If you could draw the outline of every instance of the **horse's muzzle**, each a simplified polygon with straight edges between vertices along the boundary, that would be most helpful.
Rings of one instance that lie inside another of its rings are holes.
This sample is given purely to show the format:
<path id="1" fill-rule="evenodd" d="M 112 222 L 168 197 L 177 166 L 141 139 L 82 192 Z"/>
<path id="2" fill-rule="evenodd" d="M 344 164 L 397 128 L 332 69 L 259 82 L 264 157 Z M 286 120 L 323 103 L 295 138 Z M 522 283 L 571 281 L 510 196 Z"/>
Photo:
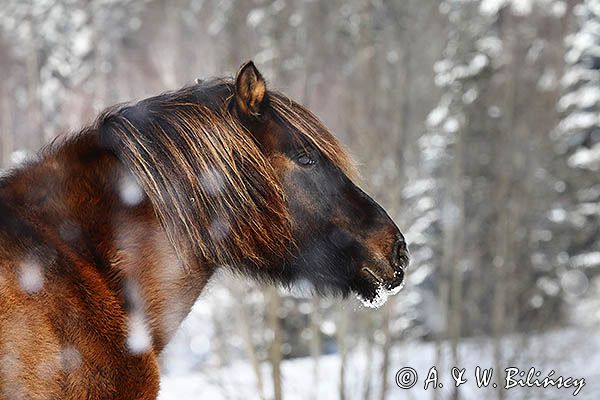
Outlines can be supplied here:
<path id="1" fill-rule="evenodd" d="M 405 276 L 405 272 L 409 264 L 410 259 L 408 249 L 404 237 L 400 234 L 393 247 L 392 253 L 390 258 L 390 262 L 394 269 L 394 279 L 386 284 L 386 289 L 392 289 L 397 287 L 401 285 L 404 281 Z"/>

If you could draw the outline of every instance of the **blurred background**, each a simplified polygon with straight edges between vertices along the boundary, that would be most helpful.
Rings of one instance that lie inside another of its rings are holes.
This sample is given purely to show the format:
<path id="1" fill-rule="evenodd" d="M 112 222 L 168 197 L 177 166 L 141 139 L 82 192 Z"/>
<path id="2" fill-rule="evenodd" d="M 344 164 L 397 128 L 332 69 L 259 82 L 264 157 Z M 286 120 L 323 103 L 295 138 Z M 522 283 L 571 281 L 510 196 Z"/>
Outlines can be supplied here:
<path id="1" fill-rule="evenodd" d="M 475 366 L 500 370 L 513 366 L 587 379 L 579 398 L 597 399 L 600 395 L 600 45 L 600 0 L 547 0 L 161 0 L 0 0 L 0 163 L 4 169 L 20 164 L 56 135 L 76 131 L 107 106 L 180 87 L 198 77 L 232 76 L 243 62 L 253 59 L 270 84 L 312 109 L 347 146 L 361 167 L 362 184 L 390 213 L 406 235 L 413 256 L 405 289 L 378 310 L 363 309 L 355 299 L 315 299 L 305 294 L 264 287 L 223 273 L 214 279 L 163 356 L 162 399 L 397 399 L 494 398 L 555 399 L 571 397 L 573 389 L 478 389 L 472 381 L 454 390 L 450 375 L 451 366 L 466 367 L 469 379 Z M 414 367 L 422 380 L 414 388 L 404 391 L 395 385 L 395 373 L 404 366 Z M 445 388 L 423 390 L 422 379 L 435 364 Z"/>

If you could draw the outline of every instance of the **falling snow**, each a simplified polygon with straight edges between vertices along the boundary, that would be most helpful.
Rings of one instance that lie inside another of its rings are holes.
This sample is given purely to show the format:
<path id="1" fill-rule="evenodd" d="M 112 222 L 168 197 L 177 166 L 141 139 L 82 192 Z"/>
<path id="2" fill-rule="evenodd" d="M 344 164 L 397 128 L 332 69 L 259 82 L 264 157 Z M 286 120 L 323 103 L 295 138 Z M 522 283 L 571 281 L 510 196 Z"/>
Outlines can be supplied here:
<path id="1" fill-rule="evenodd" d="M 63 370 L 67 372 L 72 372 L 79 368 L 82 362 L 82 357 L 80 353 L 76 348 L 71 346 L 67 346 L 62 349 L 60 353 L 60 359 L 61 365 Z"/>
<path id="2" fill-rule="evenodd" d="M 231 228 L 228 222 L 221 218 L 214 220 L 211 224 L 209 228 L 209 233 L 211 237 L 214 241 L 219 242 L 223 241 L 229 234 Z"/>
<path id="3" fill-rule="evenodd" d="M 175 77 L 230 72 L 231 57 L 219 57 L 224 48 L 217 38 L 231 36 L 239 39 L 235 46 L 254 58 L 274 84 L 303 96 L 365 163 L 366 180 L 404 232 L 416 262 L 403 295 L 395 299 L 390 327 L 394 335 L 390 366 L 413 365 L 424 371 L 436 362 L 437 350 L 449 361 L 452 344 L 441 339 L 437 348 L 428 338 L 447 336 L 445 300 L 432 293 L 448 278 L 440 254 L 456 260 L 447 270 L 459 271 L 467 289 L 462 293 L 464 333 L 490 335 L 488 309 L 487 288 L 495 288 L 494 271 L 511 266 L 518 270 L 507 283 L 519 301 L 514 330 L 539 328 L 520 316 L 552 315 L 551 324 L 573 323 L 578 330 L 498 337 L 462 338 L 456 346 L 463 364 L 494 364 L 494 346 L 500 343 L 507 360 L 530 352 L 533 362 L 590 377 L 598 376 L 600 263 L 597 241 L 585 241 L 584 235 L 597 235 L 600 189 L 596 174 L 584 181 L 579 174 L 600 171 L 598 42 L 600 6 L 598 0 L 583 0 L 577 5 L 557 0 L 446 0 L 438 2 L 371 2 L 366 9 L 358 2 L 344 2 L 337 8 L 325 2 L 258 1 L 238 7 L 236 2 L 193 0 L 163 7 L 127 0 L 76 2 L 7 0 L 0 9 L 0 63 L 9 72 L 0 86 L 8 102 L 0 104 L 0 139 L 6 162 L 15 167 L 34 161 L 36 153 L 20 147 L 38 142 L 29 115 L 37 111 L 48 138 L 62 129 L 78 127 L 83 110 L 106 107 L 105 102 L 148 93 L 154 88 L 180 84 Z M 161 362 L 164 375 L 161 398 L 251 398 L 257 387 L 237 317 L 239 309 L 249 317 L 250 342 L 256 349 L 267 398 L 272 398 L 271 366 L 265 361 L 271 333 L 265 326 L 268 295 L 263 287 L 237 288 L 237 280 L 216 274 Z M 345 367 L 352 390 L 347 397 L 430 398 L 431 392 L 403 392 L 394 387 L 392 370 L 386 397 L 374 384 L 369 396 L 361 384 L 381 382 L 382 314 L 351 309 L 351 331 L 344 333 L 335 320 L 340 314 L 334 299 L 322 298 L 313 304 L 314 287 L 302 280 L 289 291 L 280 289 L 283 336 L 284 399 L 338 398 L 341 354 L 325 355 L 315 360 L 292 353 L 309 346 L 313 334 L 306 326 L 299 335 L 287 330 L 310 321 L 321 334 L 323 352 L 339 353 L 344 344 L 332 335 L 351 343 Z M 158 319 L 148 314 L 149 303 L 134 276 L 143 250 L 135 246 L 141 235 L 155 235 L 141 226 L 128 226 L 114 235 L 118 247 L 133 249 L 128 257 L 117 257 L 125 279 L 125 300 L 131 307 L 127 322 L 127 347 L 132 354 L 143 354 L 152 348 L 151 322 L 172 335 L 188 310 L 178 295 L 168 299 Z M 41 262 L 32 253 L 14 267 L 18 288 L 36 302 L 50 282 L 48 258 Z M 29 397 L 14 380 L 23 372 L 24 354 L 4 340 L 0 353 L 0 382 L 8 381 L 0 395 L 14 400 Z M 76 344 L 64 346 L 32 372 L 42 378 L 79 369 L 86 361 Z M 158 267 L 152 278 L 175 285 L 187 272 L 162 236 Z M 124 174 L 115 184 L 114 193 L 125 207 L 137 207 L 147 198 L 133 175 Z M 222 195 L 227 177 L 210 167 L 195 176 L 206 197 Z M 64 218 L 53 225 L 59 238 L 71 247 L 83 238 L 82 222 Z M 214 242 L 223 242 L 231 232 L 229 223 L 216 214 L 207 229 Z M 403 286 L 390 291 L 379 286 L 374 301 L 360 300 L 368 308 L 380 307 Z M 600 388 L 592 379 L 582 398 L 597 399 Z M 504 231 L 508 231 L 509 254 L 496 254 Z M 465 387 L 461 399 L 480 399 L 483 392 Z M 556 140 L 556 155 L 547 132 L 561 120 L 551 138 Z M 467 196 L 459 201 L 451 197 L 454 187 Z M 0 270 L 0 287 L 12 278 Z M 30 328 L 32 319 L 24 318 L 14 323 Z M 405 99 L 410 99 L 410 113 L 401 114 Z M 189 202 L 200 206 L 205 198 L 194 195 Z M 178 64 L 178 54 L 190 53 L 183 66 Z M 460 239 L 446 233 L 454 228 L 462 232 Z M 461 159 L 455 159 L 460 144 L 466 145 Z M 580 323 L 595 327 L 589 332 L 579 330 Z M 544 391 L 543 395 L 561 399 L 560 394 Z M 399 30 L 396 16 L 406 13 Z M 351 110 L 371 110 L 375 113 L 347 113 Z M 519 199 L 527 200 L 528 207 L 517 207 Z M 519 208 L 516 218 L 502 218 Z M 528 391 L 517 398 L 537 398 Z M 362 128 L 372 126 L 367 140 Z M 562 32 L 572 31 L 563 44 Z M 498 176 L 508 184 L 495 185 Z M 151 25 L 161 20 L 160 30 Z"/>
<path id="4" fill-rule="evenodd" d="M 145 194 L 143 190 L 137 182 L 133 175 L 129 174 L 125 174 L 119 181 L 119 195 L 122 202 L 127 205 L 132 207 L 138 205 L 143 201 Z"/>
<path id="5" fill-rule="evenodd" d="M 223 190 L 224 186 L 224 179 L 222 173 L 214 169 L 208 169 L 200 174 L 199 178 L 199 182 L 202 187 L 206 193 L 212 196 L 216 196 Z"/>
<path id="6" fill-rule="evenodd" d="M 571 257 L 570 262 L 574 267 L 583 268 L 587 268 L 600 267 L 600 251 L 596 251 L 592 252 L 585 253 L 575 256 Z"/>
<path id="7" fill-rule="evenodd" d="M 129 351 L 133 354 L 140 354 L 151 350 L 152 344 L 152 337 L 148 323 L 144 314 L 140 312 L 129 314 L 128 321 L 128 327 L 127 344 Z"/>
<path id="8" fill-rule="evenodd" d="M 43 270 L 41 265 L 35 259 L 31 258 L 26 260 L 20 264 L 19 275 L 19 284 L 22 290 L 31 295 L 37 293 L 43 288 L 44 282 Z"/>

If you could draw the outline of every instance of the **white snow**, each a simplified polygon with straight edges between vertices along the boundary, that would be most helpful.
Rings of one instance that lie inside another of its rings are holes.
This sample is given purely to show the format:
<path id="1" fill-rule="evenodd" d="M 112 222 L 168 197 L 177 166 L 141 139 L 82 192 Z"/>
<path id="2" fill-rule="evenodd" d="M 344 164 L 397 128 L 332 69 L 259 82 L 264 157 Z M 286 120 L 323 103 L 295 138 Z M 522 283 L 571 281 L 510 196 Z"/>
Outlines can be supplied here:
<path id="1" fill-rule="evenodd" d="M 600 143 L 597 143 L 594 147 L 590 148 L 579 148 L 574 154 L 570 156 L 567 162 L 571 167 L 575 167 L 584 168 L 595 171 L 600 170 Z M 600 120 L 600 116 L 596 118 Z"/>
<path id="2" fill-rule="evenodd" d="M 295 28 L 299 26 L 302 22 L 303 21 L 303 17 L 301 13 L 297 12 L 294 12 L 289 18 L 289 22 L 290 26 Z"/>
<path id="3" fill-rule="evenodd" d="M 21 149 L 19 150 L 13 151 L 10 156 L 10 163 L 14 166 L 18 166 L 25 163 L 30 159 L 32 158 L 31 153 L 27 150 Z"/>
<path id="4" fill-rule="evenodd" d="M 488 116 L 490 116 L 492 118 L 498 118 L 502 116 L 502 110 L 500 107 L 492 105 L 488 107 Z"/>
<path id="5" fill-rule="evenodd" d="M 470 104 L 474 102 L 477 98 L 479 93 L 478 92 L 478 91 L 474 86 L 466 91 L 465 92 L 462 97 L 463 102 L 466 104 Z"/>
<path id="6" fill-rule="evenodd" d="M 75 34 L 72 40 L 73 40 L 72 51 L 76 57 L 83 57 L 91 50 L 92 44 L 92 31 L 89 27 L 85 27 Z"/>
<path id="7" fill-rule="evenodd" d="M 580 109 L 589 108 L 600 104 L 600 87 L 589 85 L 591 86 L 584 86 L 579 89 L 564 95 L 558 102 L 558 109 L 561 111 L 565 111 L 571 107 L 574 106 Z"/>
<path id="8" fill-rule="evenodd" d="M 508 0 L 482 0 L 480 4 L 480 13 L 484 15 L 494 15 L 498 13 L 500 9 L 506 5 L 507 1 Z"/>
<path id="9" fill-rule="evenodd" d="M 567 132 L 584 129 L 587 129 L 599 124 L 600 124 L 600 116 L 593 112 L 574 112 L 560 122 L 559 126 L 560 132 Z"/>
<path id="10" fill-rule="evenodd" d="M 460 124 L 456 118 L 448 118 L 444 123 L 443 127 L 444 131 L 448 132 L 449 133 L 455 133 L 459 130 L 460 126 Z"/>
<path id="11" fill-rule="evenodd" d="M 141 354 L 151 349 L 152 343 L 152 338 L 148 324 L 144 313 L 140 312 L 130 313 L 128 320 L 128 329 L 127 344 L 128 348 L 132 354 Z"/>
<path id="12" fill-rule="evenodd" d="M 553 369 L 557 375 L 585 378 L 585 385 L 577 397 L 572 397 L 573 389 L 515 387 L 504 392 L 506 400 L 527 399 L 564 399 L 568 398 L 596 400 L 600 394 L 600 336 L 597 329 L 565 329 L 542 334 L 522 335 L 511 335 L 499 341 L 503 356 L 501 368 L 516 367 L 526 371 L 533 366 L 545 376 Z M 436 362 L 436 346 L 433 342 L 405 341 L 396 343 L 390 354 L 389 387 L 385 400 L 407 399 L 416 400 L 432 398 L 433 389 L 424 390 L 423 381 L 431 367 L 436 366 L 441 381 L 445 386 L 437 391 L 441 400 L 452 398 L 453 381 L 450 374 L 452 366 L 450 360 L 451 348 L 448 342 L 442 343 L 442 363 Z M 226 366 L 209 365 L 197 372 L 189 372 L 176 375 L 163 375 L 159 400 L 198 399 L 224 400 L 229 399 L 259 399 L 255 375 L 249 362 L 238 360 Z M 338 354 L 320 356 L 317 374 L 313 358 L 285 359 L 282 364 L 283 391 L 285 400 L 326 399 L 339 399 L 339 382 L 340 358 Z M 475 367 L 495 368 L 493 339 L 476 337 L 462 340 L 458 347 L 458 367 L 466 369 L 467 382 L 459 387 L 460 398 L 464 400 L 477 400 L 497 397 L 497 391 L 491 387 L 478 389 L 474 376 Z M 381 380 L 381 353 L 377 350 L 372 360 L 367 359 L 365 345 L 351 346 L 345 366 L 347 400 L 365 399 L 365 381 L 371 384 L 370 399 L 379 397 L 379 384 Z M 395 385 L 395 375 L 403 367 L 413 367 L 418 375 L 419 382 L 411 389 L 401 389 Z M 262 363 L 261 368 L 265 397 L 272 398 L 271 370 L 268 363 Z"/>
<path id="13" fill-rule="evenodd" d="M 567 214 L 565 210 L 561 208 L 555 208 L 549 212 L 548 217 L 551 221 L 557 223 L 561 223 L 565 221 L 567 216 Z"/>
<path id="14" fill-rule="evenodd" d="M 246 20 L 247 24 L 251 27 L 257 27 L 264 19 L 266 15 L 265 10 L 262 8 L 255 8 L 248 13 Z"/>
<path id="15" fill-rule="evenodd" d="M 525 16 L 531 13 L 532 12 L 533 4 L 533 0 L 512 0 L 512 10 L 515 15 L 520 16 Z"/>
<path id="16" fill-rule="evenodd" d="M 223 219 L 218 218 L 213 220 L 209 228 L 209 233 L 211 237 L 214 241 L 219 242 L 225 239 L 229 234 L 231 227 L 229 223 Z"/>
<path id="17" fill-rule="evenodd" d="M 572 269 L 564 272 L 560 275 L 560 283 L 562 288 L 564 292 L 567 296 L 576 297 L 583 295 L 587 290 L 589 286 L 589 282 L 587 276 L 581 271 L 576 269 Z"/>
<path id="18" fill-rule="evenodd" d="M 575 84 L 579 82 L 596 82 L 600 81 L 600 71 L 595 70 L 591 70 L 588 68 L 584 68 L 580 66 L 575 65 L 567 70 L 561 80 L 561 85 L 564 87 L 568 87 Z"/>
<path id="19" fill-rule="evenodd" d="M 565 56 L 565 61 L 569 64 L 573 64 L 579 61 L 585 53 L 596 53 L 600 52 L 600 46 L 595 43 L 596 38 L 593 32 L 589 32 L 584 29 L 579 32 L 568 37 L 566 41 L 571 45 L 570 49 Z"/>
<path id="20" fill-rule="evenodd" d="M 413 222 L 405 233 L 410 239 L 411 244 L 417 245 L 418 244 L 423 244 L 427 243 L 427 236 L 422 233 L 436 222 L 440 220 L 440 211 L 436 209 L 431 210 L 426 212 L 420 216 Z"/>
<path id="21" fill-rule="evenodd" d="M 200 174 L 199 180 L 200 184 L 205 192 L 211 196 L 215 196 L 219 194 L 223 190 L 225 182 L 222 173 L 214 169 L 209 169 Z"/>
<path id="22" fill-rule="evenodd" d="M 60 359 L 62 368 L 67 372 L 71 372 L 75 370 L 80 366 L 82 361 L 82 357 L 80 353 L 76 348 L 71 346 L 67 346 L 62 349 L 60 355 Z"/>
<path id="23" fill-rule="evenodd" d="M 376 291 L 376 295 L 372 300 L 366 299 L 359 295 L 357 295 L 358 300 L 367 308 L 379 308 L 384 305 L 387 301 L 389 297 L 395 295 L 401 291 L 405 284 L 404 282 L 396 287 L 390 290 L 385 288 L 382 284 L 378 286 Z"/>
<path id="24" fill-rule="evenodd" d="M 558 85 L 558 77 L 556 71 L 550 68 L 546 68 L 543 73 L 538 80 L 537 85 L 538 90 L 543 91 L 551 91 L 555 89 Z"/>
<path id="25" fill-rule="evenodd" d="M 42 289 L 44 284 L 44 280 L 43 271 L 41 265 L 33 258 L 28 258 L 20 264 L 19 279 L 19 284 L 22 290 L 29 294 L 34 294 L 38 292 Z"/>
<path id="26" fill-rule="evenodd" d="M 493 36 L 487 36 L 480 39 L 476 42 L 476 46 L 477 50 L 485 54 L 487 54 L 494 58 L 498 57 L 502 54 L 503 48 L 503 43 L 501 39 L 497 37 Z"/>
<path id="27" fill-rule="evenodd" d="M 427 117 L 427 124 L 432 127 L 439 125 L 446 117 L 447 116 L 449 111 L 447 107 L 448 106 L 439 106 L 437 107 L 431 111 Z"/>
<path id="28" fill-rule="evenodd" d="M 560 291 L 560 287 L 558 283 L 552 279 L 544 276 L 538 279 L 536 283 L 537 287 L 539 287 L 543 292 L 549 296 L 553 297 L 557 295 Z"/>
<path id="29" fill-rule="evenodd" d="M 144 198 L 145 194 L 143 190 L 137 182 L 135 178 L 129 173 L 125 173 L 119 181 L 119 194 L 121 201 L 125 204 L 129 206 L 135 206 L 141 203 Z"/>
<path id="30" fill-rule="evenodd" d="M 440 87 L 447 87 L 457 81 L 466 80 L 474 77 L 481 73 L 490 63 L 490 58 L 492 55 L 477 53 L 465 64 L 454 65 L 450 61 L 446 60 L 438 62 L 434 67 L 436 71 L 436 75 L 434 80 L 436 85 Z"/>
<path id="31" fill-rule="evenodd" d="M 491 16 L 498 14 L 500 10 L 506 6 L 511 6 L 511 11 L 516 15 L 520 16 L 524 16 L 530 14 L 532 10 L 533 4 L 532 5 L 533 0 L 482 0 L 480 6 L 480 12 L 482 15 Z"/>
<path id="32" fill-rule="evenodd" d="M 556 18 L 560 18 L 564 16 L 567 10 L 567 5 L 565 1 L 554 1 L 551 6 L 550 10 L 552 15 Z"/>
<path id="33" fill-rule="evenodd" d="M 600 251 L 594 251 L 592 252 L 584 253 L 570 258 L 570 262 L 573 267 L 580 268 L 587 268 L 600 267 Z"/>
<path id="34" fill-rule="evenodd" d="M 600 184 L 596 184 L 596 185 L 586 188 L 577 191 L 577 199 L 582 202 L 586 202 L 590 201 L 594 202 L 600 199 Z"/>
<path id="35" fill-rule="evenodd" d="M 395 64 L 400 58 L 398 52 L 394 50 L 391 50 L 387 52 L 386 59 L 390 64 Z"/>
<path id="36" fill-rule="evenodd" d="M 435 181 L 429 177 L 425 179 L 419 179 L 408 183 L 406 187 L 403 190 L 402 194 L 404 198 L 409 199 L 415 197 L 419 197 L 428 191 L 432 190 L 435 186 Z"/>
<path id="37" fill-rule="evenodd" d="M 337 328 L 336 324 L 332 321 L 323 321 L 320 328 L 321 332 L 327 335 L 333 336 L 336 332 Z"/>
<path id="38" fill-rule="evenodd" d="M 529 303 L 535 308 L 539 308 L 543 305 L 544 301 L 544 299 L 541 295 L 537 294 L 536 294 L 530 299 Z"/>

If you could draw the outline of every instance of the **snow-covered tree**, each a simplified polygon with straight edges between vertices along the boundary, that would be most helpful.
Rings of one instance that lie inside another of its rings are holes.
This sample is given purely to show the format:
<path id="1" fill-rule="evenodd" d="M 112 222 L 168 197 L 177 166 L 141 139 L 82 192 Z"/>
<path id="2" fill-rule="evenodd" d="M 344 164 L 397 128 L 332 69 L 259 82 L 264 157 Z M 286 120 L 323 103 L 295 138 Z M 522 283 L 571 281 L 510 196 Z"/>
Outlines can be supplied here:
<path id="1" fill-rule="evenodd" d="M 557 129 L 557 139 L 563 146 L 563 151 L 569 152 L 568 162 L 570 166 L 595 171 L 600 171 L 600 0 L 586 0 L 581 4 L 575 7 L 574 12 L 578 20 L 579 30 L 566 38 L 568 49 L 564 59 L 567 66 L 562 82 L 565 92 L 558 104 L 559 111 L 563 112 L 563 117 Z"/>
<path id="2" fill-rule="evenodd" d="M 600 270 L 600 179 L 598 178 L 600 170 L 600 0 L 586 0 L 572 9 L 576 20 L 576 30 L 566 38 L 565 71 L 562 80 L 563 94 L 558 103 L 558 109 L 562 114 L 562 119 L 553 133 L 559 153 L 563 154 L 572 170 L 566 176 L 567 183 L 572 190 L 568 191 L 569 196 L 565 196 L 565 207 L 555 206 L 549 213 L 550 218 L 567 232 L 567 247 L 562 255 L 564 266 L 563 279 L 567 297 L 570 303 L 589 288 L 582 308 L 576 308 L 575 317 L 588 321 L 600 319 L 596 311 L 600 304 L 594 300 L 600 292 L 600 279 L 597 275 Z"/>
<path id="3" fill-rule="evenodd" d="M 65 117 L 59 111 L 66 90 L 72 90 L 95 73 L 106 73 L 111 67 L 111 52 L 115 43 L 139 27 L 140 21 L 136 16 L 141 9 L 141 3 L 130 0 L 98 0 L 88 1 L 70 0 L 25 2 L 17 0 L 5 0 L 0 8 L 0 30 L 16 44 L 12 48 L 15 57 L 24 61 L 27 68 L 27 88 L 32 136 L 42 138 L 41 142 L 30 141 L 27 145 L 37 147 L 58 133 L 57 129 L 65 127 L 60 118 Z"/>
<path id="4" fill-rule="evenodd" d="M 543 26 L 550 24 L 560 27 L 567 6 L 564 2 L 551 0 L 507 1 L 484 0 L 478 1 L 451 0 L 440 3 L 440 9 L 449 19 L 448 39 L 443 58 L 435 66 L 435 81 L 444 91 L 439 101 L 427 118 L 427 131 L 421 136 L 422 178 L 431 187 L 415 199 L 432 205 L 431 217 L 424 226 L 428 236 L 420 235 L 435 271 L 433 280 L 438 288 L 436 311 L 446 315 L 446 321 L 436 325 L 443 337 L 447 335 L 455 340 L 462 335 L 494 332 L 499 335 L 514 331 L 537 329 L 559 319 L 560 285 L 555 259 L 542 262 L 535 256 L 554 236 L 544 224 L 546 210 L 559 195 L 557 182 L 547 177 L 555 162 L 543 155 L 552 148 L 550 140 L 540 140 L 538 132 L 548 132 L 556 115 L 552 107 L 557 98 L 556 72 L 563 61 L 554 55 L 561 49 L 553 33 L 543 32 Z M 545 291 L 537 285 L 539 280 L 544 288 L 549 281 L 556 290 Z M 544 255 L 553 252 L 546 247 Z M 549 312 L 555 319 L 547 318 Z"/>

